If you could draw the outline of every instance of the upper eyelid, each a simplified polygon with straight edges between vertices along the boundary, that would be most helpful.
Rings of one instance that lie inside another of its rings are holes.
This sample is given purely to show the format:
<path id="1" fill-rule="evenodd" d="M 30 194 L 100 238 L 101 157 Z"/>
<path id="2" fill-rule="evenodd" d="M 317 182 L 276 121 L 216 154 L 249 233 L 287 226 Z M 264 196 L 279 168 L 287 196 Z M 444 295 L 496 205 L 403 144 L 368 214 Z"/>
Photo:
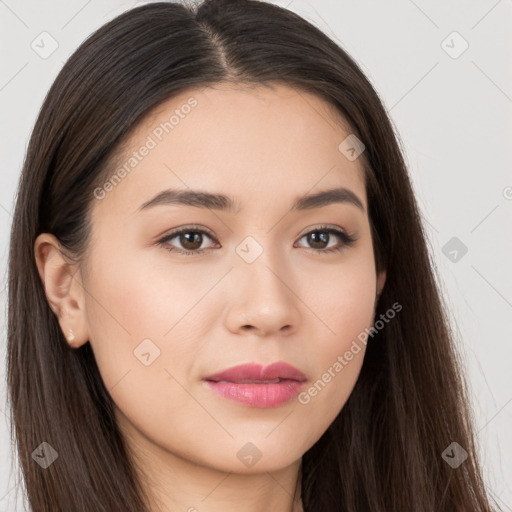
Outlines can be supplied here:
<path id="1" fill-rule="evenodd" d="M 217 238 L 207 229 L 202 227 L 190 226 L 186 226 L 181 228 L 176 228 L 175 230 L 171 230 L 168 234 L 165 234 L 159 239 L 164 240 L 169 240 L 182 233 L 193 232 L 198 232 L 203 233 L 213 239 Z"/>
<path id="2" fill-rule="evenodd" d="M 204 233 L 213 239 L 217 238 L 207 228 L 191 225 L 193 226 L 186 226 L 172 230 L 167 234 L 162 235 L 161 239 L 167 239 L 172 238 L 184 232 L 200 232 Z M 351 233 L 347 230 L 338 226 L 330 225 L 318 225 L 306 229 L 298 236 L 302 237 L 311 232 L 317 231 L 330 230 L 340 231 L 348 235 Z"/>

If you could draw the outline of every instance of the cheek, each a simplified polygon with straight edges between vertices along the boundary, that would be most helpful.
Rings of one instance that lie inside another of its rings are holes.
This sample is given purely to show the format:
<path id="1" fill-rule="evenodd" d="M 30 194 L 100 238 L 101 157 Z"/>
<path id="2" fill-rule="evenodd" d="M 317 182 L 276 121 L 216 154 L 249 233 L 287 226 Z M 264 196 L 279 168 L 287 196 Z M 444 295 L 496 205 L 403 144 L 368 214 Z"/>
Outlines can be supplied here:
<path id="1" fill-rule="evenodd" d="M 334 273 L 330 268 L 328 277 L 319 275 L 316 281 L 319 285 L 316 294 L 310 294 L 310 300 L 321 321 L 317 322 L 314 351 L 309 353 L 310 360 L 314 362 L 313 378 L 298 400 L 301 405 L 316 415 L 320 424 L 316 426 L 319 430 L 326 429 L 338 414 L 348 399 L 358 378 L 363 362 L 365 352 L 367 331 L 373 324 L 376 293 L 376 279 L 373 260 L 362 255 L 353 264 L 339 267 Z"/>
<path id="2" fill-rule="evenodd" d="M 336 285 L 332 286 L 338 289 L 329 296 L 330 301 L 324 305 L 325 322 L 330 328 L 324 338 L 329 349 L 325 352 L 332 352 L 332 350 L 345 351 L 360 334 L 373 323 L 374 310 L 376 295 L 374 279 L 368 279 L 366 275 L 359 278 L 355 273 Z"/>
<path id="3" fill-rule="evenodd" d="M 116 405 L 140 431 L 150 431 L 162 424 L 162 420 L 172 418 L 173 410 L 190 408 L 190 398 L 178 384 L 188 372 L 194 360 L 193 336 L 186 329 L 188 317 L 184 317 L 194 296 L 196 303 L 198 294 L 189 296 L 186 287 L 158 277 L 158 270 L 136 258 L 124 257 L 117 260 L 110 254 L 110 263 L 98 257 L 92 281 L 88 283 L 87 311 L 91 344 L 102 380 Z"/>
<path id="4" fill-rule="evenodd" d="M 86 303 L 90 341 L 102 377 L 108 390 L 114 389 L 113 398 L 121 400 L 121 389 L 133 391 L 132 401 L 143 392 L 147 393 L 144 403 L 149 404 L 159 393 L 154 391 L 165 382 L 165 388 L 171 391 L 178 386 L 170 375 L 175 376 L 180 382 L 189 375 L 208 330 L 205 326 L 210 325 L 215 316 L 215 304 L 210 300 L 200 301 L 218 278 L 210 273 L 200 274 L 190 266 L 183 268 L 169 264 L 164 257 L 157 260 L 132 250 L 133 254 L 109 251 L 109 245 L 96 251 L 91 267 L 96 269 L 87 285 Z"/>
<path id="5" fill-rule="evenodd" d="M 373 258 L 370 251 L 363 252 L 361 251 L 350 255 L 346 263 L 327 268 L 316 274 L 315 280 L 317 284 L 308 294 L 318 316 L 323 321 L 319 325 L 318 333 L 322 333 L 322 354 L 331 358 L 334 352 L 347 349 L 353 339 L 356 339 L 359 334 L 372 324 L 376 297 L 376 278 Z"/>
<path id="6" fill-rule="evenodd" d="M 109 390 L 125 375 L 129 372 L 131 382 L 134 373 L 143 367 L 137 347 L 141 344 L 153 359 L 161 348 L 162 334 L 170 328 L 172 319 L 170 314 L 171 309 L 162 296 L 163 286 L 148 279 L 147 268 L 143 263 L 118 252 L 109 251 L 107 246 L 103 248 L 97 248 L 91 267 L 94 271 L 86 285 L 87 292 L 86 303 L 90 341 L 97 363 L 106 386 Z M 169 314 L 166 318 L 166 307 Z"/>

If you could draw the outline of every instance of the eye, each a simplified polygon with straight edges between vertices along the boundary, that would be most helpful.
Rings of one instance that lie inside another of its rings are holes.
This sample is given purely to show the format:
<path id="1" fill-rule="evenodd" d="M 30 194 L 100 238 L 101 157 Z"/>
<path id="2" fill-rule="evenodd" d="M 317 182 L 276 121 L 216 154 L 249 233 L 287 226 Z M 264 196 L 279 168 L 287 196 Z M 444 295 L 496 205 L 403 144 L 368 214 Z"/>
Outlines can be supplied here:
<path id="1" fill-rule="evenodd" d="M 157 243 L 162 246 L 168 251 L 189 256 L 197 255 L 206 252 L 207 248 L 201 247 L 205 239 L 215 240 L 212 234 L 201 228 L 193 226 L 188 226 L 172 232 L 161 239 Z M 308 243 L 312 245 L 311 249 L 315 252 L 320 253 L 329 253 L 338 252 L 354 243 L 356 238 L 339 229 L 337 229 L 327 226 L 320 226 L 314 230 L 310 231 L 302 236 L 300 240 L 306 238 Z M 334 234 L 340 242 L 333 247 L 328 247 Z M 173 244 L 169 243 L 174 239 L 178 239 Z M 180 244 L 182 247 L 175 247 L 174 244 Z"/>
<path id="2" fill-rule="evenodd" d="M 193 255 L 205 252 L 205 248 L 201 248 L 205 238 L 213 239 L 213 237 L 205 230 L 191 226 L 182 228 L 171 233 L 157 242 L 170 252 L 175 252 L 187 255 Z M 181 248 L 172 247 L 168 244 L 172 239 L 177 239 L 177 243 L 181 244 Z"/>
<path id="3" fill-rule="evenodd" d="M 302 236 L 300 240 L 306 238 L 308 243 L 312 245 L 314 250 L 321 253 L 327 253 L 338 252 L 347 247 L 351 246 L 357 239 L 341 230 L 326 226 L 321 226 L 311 231 Z M 333 235 L 335 235 L 341 242 L 333 247 L 325 248 L 331 241 Z"/>

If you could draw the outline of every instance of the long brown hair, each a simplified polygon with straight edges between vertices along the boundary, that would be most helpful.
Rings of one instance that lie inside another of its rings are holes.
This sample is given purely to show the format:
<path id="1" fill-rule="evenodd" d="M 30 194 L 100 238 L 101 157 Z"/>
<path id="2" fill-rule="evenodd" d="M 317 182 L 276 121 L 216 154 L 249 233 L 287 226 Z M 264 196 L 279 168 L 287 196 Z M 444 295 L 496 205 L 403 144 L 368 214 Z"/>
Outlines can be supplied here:
<path id="1" fill-rule="evenodd" d="M 76 350 L 70 350 L 48 301 L 35 264 L 34 241 L 41 232 L 54 233 L 68 254 L 79 261 L 86 253 L 90 239 L 90 211 L 94 191 L 112 171 L 114 156 L 132 129 L 156 106 L 187 89 L 227 82 L 256 85 L 280 82 L 317 95 L 329 103 L 366 147 L 360 158 L 364 167 L 376 269 L 387 269 L 387 281 L 376 307 L 376 318 L 398 302 L 403 308 L 394 320 L 370 339 L 358 381 L 342 411 L 315 445 L 303 455 L 301 477 L 304 512 L 491 511 L 477 456 L 474 430 L 463 370 L 429 255 L 425 232 L 396 134 L 376 91 L 351 57 L 317 28 L 292 12 L 269 3 L 247 0 L 208 0 L 195 7 L 172 3 L 153 3 L 125 12 L 93 33 L 67 61 L 45 99 L 30 140 L 19 185 L 10 242 L 8 316 L 8 386 L 16 445 L 32 512 L 74 511 L 148 512 L 147 498 L 137 478 L 114 417 L 112 400 L 103 383 L 89 343 Z M 58 452 L 58 459 L 43 471 L 31 454 L 44 441 Z M 455 468 L 441 455 L 455 441 L 468 453 L 468 458 Z"/>

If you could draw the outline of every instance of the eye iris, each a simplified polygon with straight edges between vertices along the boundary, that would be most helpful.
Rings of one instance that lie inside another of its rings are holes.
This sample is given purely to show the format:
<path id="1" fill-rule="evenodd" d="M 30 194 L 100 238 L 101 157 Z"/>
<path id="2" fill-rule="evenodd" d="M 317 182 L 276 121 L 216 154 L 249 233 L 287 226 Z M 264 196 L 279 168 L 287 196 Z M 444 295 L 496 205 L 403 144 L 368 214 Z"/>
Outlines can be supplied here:
<path id="1" fill-rule="evenodd" d="M 199 249 L 202 243 L 202 234 L 197 232 L 188 232 L 180 234 L 180 242 L 185 250 L 195 250 Z"/>
<path id="2" fill-rule="evenodd" d="M 312 247 L 315 248 L 323 248 L 323 246 L 319 247 L 318 247 L 314 244 L 327 244 L 328 242 L 329 237 L 329 233 L 328 233 L 324 231 L 314 231 L 308 235 L 308 243 L 311 243 Z"/>

